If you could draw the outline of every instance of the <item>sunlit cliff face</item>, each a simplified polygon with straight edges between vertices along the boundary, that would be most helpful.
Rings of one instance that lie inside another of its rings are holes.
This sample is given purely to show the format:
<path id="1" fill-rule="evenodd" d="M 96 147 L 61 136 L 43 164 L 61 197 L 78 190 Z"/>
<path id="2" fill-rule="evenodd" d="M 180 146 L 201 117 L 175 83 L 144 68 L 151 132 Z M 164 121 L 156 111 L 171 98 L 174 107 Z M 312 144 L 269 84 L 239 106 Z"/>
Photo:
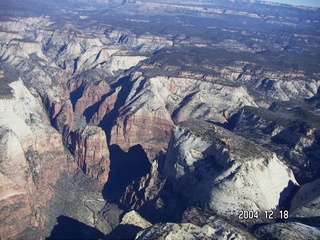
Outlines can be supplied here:
<path id="1" fill-rule="evenodd" d="M 319 211 L 319 192 L 316 188 L 320 177 L 319 151 L 320 127 L 319 111 L 320 105 L 320 58 L 319 10 L 293 7 L 253 1 L 121 1 L 28 1 L 0 2 L 0 151 L 0 237 L 13 239 L 46 238 L 78 239 L 84 236 L 90 239 L 104 238 L 149 239 L 153 236 L 185 236 L 197 238 L 232 237 L 254 239 L 264 236 L 271 238 L 304 239 L 320 238 L 316 215 Z M 278 224 L 271 214 L 284 221 Z"/>

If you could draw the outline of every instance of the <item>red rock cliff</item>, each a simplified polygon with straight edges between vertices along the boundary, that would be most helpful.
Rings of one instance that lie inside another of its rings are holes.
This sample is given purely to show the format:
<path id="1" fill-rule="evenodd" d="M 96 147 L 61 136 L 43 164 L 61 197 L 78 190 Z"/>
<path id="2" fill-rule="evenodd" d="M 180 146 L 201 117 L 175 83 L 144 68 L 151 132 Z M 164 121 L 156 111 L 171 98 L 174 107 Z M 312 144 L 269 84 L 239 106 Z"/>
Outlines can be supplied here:
<path id="1" fill-rule="evenodd" d="M 73 134 L 74 142 L 74 157 L 77 164 L 83 171 L 86 175 L 94 179 L 98 179 L 98 186 L 103 186 L 107 182 L 110 169 L 110 165 L 109 152 L 107 145 L 106 136 L 104 131 L 100 127 L 94 126 L 88 126 L 83 129 L 77 131 Z"/>

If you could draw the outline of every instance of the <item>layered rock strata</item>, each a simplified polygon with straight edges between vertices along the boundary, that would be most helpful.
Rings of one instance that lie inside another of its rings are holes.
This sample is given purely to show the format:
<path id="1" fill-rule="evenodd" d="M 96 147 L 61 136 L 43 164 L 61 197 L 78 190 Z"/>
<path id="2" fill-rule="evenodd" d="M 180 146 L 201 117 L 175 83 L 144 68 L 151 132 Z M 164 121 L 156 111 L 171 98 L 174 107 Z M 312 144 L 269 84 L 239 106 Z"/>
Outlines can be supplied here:
<path id="1" fill-rule="evenodd" d="M 270 210 L 277 208 L 289 195 L 292 190 L 293 185 L 297 184 L 292 172 L 286 165 L 279 160 L 275 154 L 220 127 L 199 121 L 189 121 L 182 123 L 176 129 L 170 142 L 162 173 L 168 180 L 172 184 L 175 191 L 181 193 L 187 201 L 191 204 L 199 203 L 203 205 L 207 205 L 215 212 L 224 216 L 237 218 L 241 210 L 248 209 L 255 211 Z M 229 192 L 224 190 L 229 188 Z"/>
<path id="2" fill-rule="evenodd" d="M 195 118 L 225 123 L 230 116 L 238 111 L 238 109 L 245 105 L 256 106 L 254 101 L 242 87 L 228 86 L 220 84 L 212 83 L 190 78 L 180 78 L 160 76 L 156 77 L 148 78 L 137 71 L 131 78 L 130 83 L 130 91 L 127 95 L 124 104 L 119 110 L 119 117 L 117 117 L 116 122 L 111 131 L 110 144 L 118 144 L 122 149 L 126 150 L 139 143 L 147 150 L 152 149 L 154 154 L 166 147 L 171 135 L 171 131 L 177 122 L 185 120 L 189 118 Z"/>
<path id="3" fill-rule="evenodd" d="M 110 169 L 110 164 L 109 153 L 106 136 L 104 131 L 100 128 L 95 126 L 88 126 L 83 129 L 77 130 L 76 132 L 71 134 L 72 135 L 73 147 L 72 147 L 75 160 L 77 164 L 88 177 L 98 180 L 98 184 L 102 190 L 103 185 L 107 182 Z"/>
<path id="4" fill-rule="evenodd" d="M 71 161 L 71 157 L 65 150 L 62 141 L 61 135 L 52 127 L 38 100 L 34 97 L 24 85 L 21 80 L 9 84 L 13 91 L 13 98 L 1 99 L 0 110 L 1 147 L 0 156 L 1 173 L 0 174 L 1 182 L 0 186 L 1 203 L 0 216 L 1 222 L 0 235 L 5 238 L 15 238 L 24 231 L 27 227 L 35 227 L 40 231 L 43 229 L 45 224 L 50 218 L 43 210 L 55 193 L 50 186 L 54 185 L 60 177 L 62 173 L 70 174 L 76 169 L 76 165 Z"/>

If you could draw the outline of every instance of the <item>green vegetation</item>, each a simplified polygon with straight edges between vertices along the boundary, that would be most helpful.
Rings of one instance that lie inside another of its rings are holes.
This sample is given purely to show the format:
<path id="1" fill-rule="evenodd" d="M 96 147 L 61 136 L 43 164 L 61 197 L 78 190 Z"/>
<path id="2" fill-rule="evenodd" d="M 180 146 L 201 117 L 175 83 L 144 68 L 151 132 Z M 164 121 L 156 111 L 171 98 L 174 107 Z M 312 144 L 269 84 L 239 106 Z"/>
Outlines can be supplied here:
<path id="1" fill-rule="evenodd" d="M 189 131 L 195 136 L 200 138 L 206 141 L 210 141 L 219 142 L 223 145 L 224 145 L 220 140 L 220 139 L 216 132 L 216 127 L 214 124 L 201 120 L 193 119 L 189 119 L 189 120 L 178 123 L 178 127 L 179 126 Z"/>
<path id="2" fill-rule="evenodd" d="M 311 128 L 320 128 L 320 116 L 315 114 L 314 113 L 314 109 L 302 102 L 298 105 L 295 105 L 298 103 L 290 102 L 281 102 L 274 105 L 270 110 L 263 108 L 258 108 L 247 106 L 244 109 L 262 118 L 275 123 L 275 124 L 283 126 L 287 128 L 292 131 L 304 134 Z"/>
<path id="3" fill-rule="evenodd" d="M 292 70 L 295 71 L 300 70 L 309 75 L 320 71 L 320 56 L 306 52 L 298 54 L 287 50 L 277 54 L 275 52 L 267 51 L 259 53 L 245 52 L 230 52 L 221 48 L 199 47 L 175 47 L 170 49 L 164 49 L 158 52 L 150 59 L 150 63 L 154 63 L 156 62 L 162 66 L 179 66 L 183 72 L 183 70 L 198 72 L 205 74 L 217 75 L 218 73 L 212 69 L 216 66 L 222 66 L 231 65 L 236 62 L 247 62 L 267 70 L 274 71 L 288 71 Z"/>
<path id="4" fill-rule="evenodd" d="M 250 157 L 261 157 L 262 154 L 266 155 L 268 152 L 266 149 L 255 143 L 251 141 L 244 138 L 238 136 L 227 130 L 212 123 L 200 120 L 192 119 L 188 120 L 180 123 L 177 125 L 185 129 L 195 136 L 199 137 L 203 140 L 216 143 L 220 145 L 225 148 L 229 149 L 231 153 L 235 154 L 242 157 L 238 159 L 250 159 Z"/>
<path id="5" fill-rule="evenodd" d="M 10 98 L 12 95 L 12 88 L 8 85 L 11 83 L 15 81 L 16 79 L 11 74 L 5 73 L 4 74 L 0 74 L 0 93 L 0 98 Z M 0 70 L 0 73 L 2 72 L 1 68 Z"/>

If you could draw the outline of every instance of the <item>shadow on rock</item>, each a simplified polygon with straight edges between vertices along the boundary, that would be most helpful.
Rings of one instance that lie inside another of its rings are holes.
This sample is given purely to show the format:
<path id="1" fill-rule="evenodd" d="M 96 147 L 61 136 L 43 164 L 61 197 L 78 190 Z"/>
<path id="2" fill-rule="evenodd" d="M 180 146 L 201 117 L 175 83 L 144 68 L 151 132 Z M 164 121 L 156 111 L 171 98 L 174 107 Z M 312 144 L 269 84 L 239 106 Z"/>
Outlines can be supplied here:
<path id="1" fill-rule="evenodd" d="M 58 224 L 54 226 L 54 227 L 49 237 L 46 238 L 46 240 L 61 239 L 105 239 L 105 235 L 101 232 L 95 228 L 87 225 L 72 218 L 65 216 L 59 216 L 57 219 Z"/>
<path id="2" fill-rule="evenodd" d="M 122 194 L 123 194 L 127 186 L 132 183 L 133 180 L 139 179 L 150 171 L 151 165 L 146 154 L 141 145 L 134 146 L 129 149 L 128 153 L 124 152 L 118 145 L 110 145 L 110 161 L 111 161 L 109 177 L 108 181 L 104 187 L 102 194 L 105 199 L 108 199 L 109 202 L 117 202 Z"/>
<path id="3" fill-rule="evenodd" d="M 290 208 L 290 204 L 291 200 L 295 194 L 296 194 L 299 189 L 299 186 L 296 185 L 290 180 L 288 183 L 287 187 L 283 189 L 284 190 L 280 193 L 279 206 L 282 209 L 288 209 Z"/>
<path id="4" fill-rule="evenodd" d="M 143 228 L 133 225 L 129 224 L 123 225 L 120 224 L 111 232 L 106 236 L 106 239 L 135 239 L 137 233 L 144 229 L 141 229 Z"/>

